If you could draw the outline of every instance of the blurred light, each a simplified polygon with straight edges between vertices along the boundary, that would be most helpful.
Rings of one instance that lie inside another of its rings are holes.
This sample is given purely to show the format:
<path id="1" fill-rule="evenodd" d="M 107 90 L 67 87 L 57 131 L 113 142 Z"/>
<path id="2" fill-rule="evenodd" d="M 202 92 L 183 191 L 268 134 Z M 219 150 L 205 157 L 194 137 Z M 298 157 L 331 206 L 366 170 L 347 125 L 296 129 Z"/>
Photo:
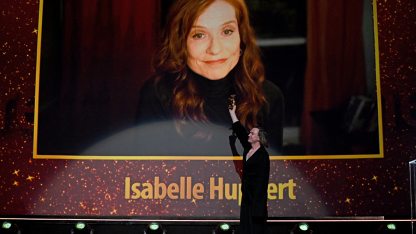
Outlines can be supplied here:
<path id="1" fill-rule="evenodd" d="M 78 222 L 77 224 L 76 222 L 75 228 L 79 230 L 83 230 L 86 226 L 86 224 L 82 222 Z"/>
<path id="2" fill-rule="evenodd" d="M 213 231 L 213 234 L 233 234 L 234 232 L 234 231 L 231 226 L 230 224 L 226 223 L 220 223 L 220 225 L 219 223 Z"/>
<path id="3" fill-rule="evenodd" d="M 223 231 L 228 231 L 230 229 L 230 225 L 226 223 L 222 223 L 224 224 L 220 224 L 220 229 Z"/>
<path id="4" fill-rule="evenodd" d="M 83 222 L 77 222 L 71 230 L 71 234 L 93 234 L 94 232 L 94 230 L 87 224 Z"/>
<path id="5" fill-rule="evenodd" d="M 0 232 L 2 234 L 20 234 L 21 232 L 17 224 L 9 222 L 10 221 L 4 221 L 2 224 Z"/>
<path id="6" fill-rule="evenodd" d="M 380 225 L 376 233 L 381 234 L 387 234 L 400 233 L 396 224 L 394 223 L 384 223 Z"/>
<path id="7" fill-rule="evenodd" d="M 386 226 L 388 230 L 392 230 L 392 231 L 396 230 L 396 225 L 393 223 L 388 223 Z"/>
<path id="8" fill-rule="evenodd" d="M 6 221 L 4 221 L 2 225 L 2 229 L 9 229 L 13 226 L 12 225 L 10 222 Z"/>
<path id="9" fill-rule="evenodd" d="M 298 224 L 294 225 L 290 232 L 290 234 L 302 234 L 313 233 L 313 232 L 310 228 L 309 224 L 304 222 L 300 222 L 302 223 L 296 223 Z"/>
<path id="10" fill-rule="evenodd" d="M 309 229 L 309 225 L 306 223 L 299 223 L 298 226 L 301 231 L 308 231 Z"/>
<path id="11" fill-rule="evenodd" d="M 155 222 L 151 222 L 151 223 L 147 225 L 146 229 L 144 230 L 144 234 L 165 234 L 166 232 L 166 231 L 162 226 L 160 223 Z"/>
<path id="12" fill-rule="evenodd" d="M 154 222 L 149 224 L 149 229 L 154 231 L 159 229 L 160 227 L 158 223 Z"/>

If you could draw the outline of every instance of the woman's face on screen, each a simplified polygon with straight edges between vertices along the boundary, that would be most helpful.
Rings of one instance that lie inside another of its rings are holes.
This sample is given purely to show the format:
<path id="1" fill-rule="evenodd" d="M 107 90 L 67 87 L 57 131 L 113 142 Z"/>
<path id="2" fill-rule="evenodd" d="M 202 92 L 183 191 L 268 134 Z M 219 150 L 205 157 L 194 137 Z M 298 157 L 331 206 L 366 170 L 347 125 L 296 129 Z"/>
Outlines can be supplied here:
<path id="1" fill-rule="evenodd" d="M 194 23 L 187 38 L 187 48 L 188 54 L 187 65 L 195 72 L 211 80 L 215 80 L 223 78 L 236 66 L 240 56 L 240 38 L 236 16 L 234 7 L 225 1 L 217 0 L 207 7 L 197 19 Z"/>

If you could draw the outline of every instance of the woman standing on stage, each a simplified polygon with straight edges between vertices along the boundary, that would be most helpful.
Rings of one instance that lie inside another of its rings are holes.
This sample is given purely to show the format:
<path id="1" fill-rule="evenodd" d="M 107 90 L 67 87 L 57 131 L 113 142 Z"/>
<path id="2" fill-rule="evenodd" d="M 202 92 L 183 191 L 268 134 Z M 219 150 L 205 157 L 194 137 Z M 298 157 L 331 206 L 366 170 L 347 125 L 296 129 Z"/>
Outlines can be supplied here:
<path id="1" fill-rule="evenodd" d="M 232 127 L 233 131 L 237 136 L 244 148 L 243 157 L 242 194 L 242 198 L 240 216 L 240 231 L 244 234 L 262 234 L 266 233 L 267 227 L 267 218 L 268 214 L 267 209 L 267 193 L 270 169 L 270 164 L 269 155 L 266 149 L 268 145 L 265 131 L 261 128 L 257 127 L 251 128 L 249 134 L 239 121 L 236 115 L 236 108 L 235 101 L 231 100 L 229 110 L 233 123 Z"/>

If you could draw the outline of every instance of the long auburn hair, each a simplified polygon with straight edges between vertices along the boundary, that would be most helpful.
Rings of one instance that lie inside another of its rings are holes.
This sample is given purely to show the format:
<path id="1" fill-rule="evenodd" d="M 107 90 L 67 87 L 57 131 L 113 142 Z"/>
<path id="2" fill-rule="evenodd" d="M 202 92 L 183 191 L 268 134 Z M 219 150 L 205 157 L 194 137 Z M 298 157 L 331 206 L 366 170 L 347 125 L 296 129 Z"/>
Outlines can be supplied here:
<path id="1" fill-rule="evenodd" d="M 196 86 L 192 80 L 188 78 L 189 74 L 187 63 L 188 52 L 187 51 L 187 39 L 194 23 L 204 10 L 216 0 L 178 0 L 173 3 L 168 14 L 166 24 L 163 41 L 154 62 L 155 73 L 156 81 L 162 79 L 168 74 L 176 74 L 176 79 L 174 85 L 172 102 L 173 112 L 176 119 L 181 120 L 208 121 L 208 120 L 203 110 L 204 106 L 204 99 L 199 94 Z M 254 31 L 250 24 L 248 10 L 244 0 L 223 0 L 234 7 L 239 28 L 240 38 L 240 46 L 242 54 L 234 70 L 234 86 L 237 97 L 237 113 L 241 122 L 248 128 L 256 126 L 258 121 L 257 114 L 266 102 L 262 87 L 264 80 L 264 68 L 260 58 L 259 48 L 256 44 Z"/>

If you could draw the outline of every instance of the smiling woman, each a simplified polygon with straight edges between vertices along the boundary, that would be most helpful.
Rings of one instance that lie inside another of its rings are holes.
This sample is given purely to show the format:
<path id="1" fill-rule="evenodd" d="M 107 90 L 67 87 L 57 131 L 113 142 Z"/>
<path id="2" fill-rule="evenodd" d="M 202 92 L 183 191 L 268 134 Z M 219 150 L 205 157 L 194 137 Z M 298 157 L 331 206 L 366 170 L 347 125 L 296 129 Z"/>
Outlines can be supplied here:
<path id="1" fill-rule="evenodd" d="M 192 70 L 208 79 L 215 80 L 222 79 L 234 68 L 238 61 L 240 54 L 240 39 L 237 20 L 235 15 L 235 11 L 231 5 L 223 1 L 218 1 L 210 5 L 197 20 L 191 30 L 187 39 L 187 48 L 189 55 L 188 54 L 187 64 Z"/>
<path id="2" fill-rule="evenodd" d="M 154 67 L 155 73 L 142 88 L 139 106 L 138 117 L 140 126 L 162 121 L 170 128 L 153 128 L 151 134 L 158 136 L 158 139 L 150 139 L 148 134 L 142 133 L 146 138 L 139 141 L 155 142 L 165 137 L 175 139 L 172 144 L 167 143 L 162 146 L 164 153 L 167 147 L 172 155 L 230 155 L 231 151 L 229 147 L 218 142 L 228 143 L 232 121 L 228 113 L 227 99 L 234 94 L 238 107 L 237 112 L 242 123 L 246 127 L 263 126 L 270 134 L 270 141 L 273 154 L 279 154 L 282 142 L 283 97 L 278 87 L 265 79 L 263 65 L 260 59 L 259 50 L 255 40 L 254 32 L 249 22 L 248 8 L 242 0 L 217 0 L 201 1 L 177 0 L 172 5 L 169 12 L 163 41 L 159 52 L 156 56 Z M 174 135 L 169 137 L 165 134 L 174 132 Z"/>

